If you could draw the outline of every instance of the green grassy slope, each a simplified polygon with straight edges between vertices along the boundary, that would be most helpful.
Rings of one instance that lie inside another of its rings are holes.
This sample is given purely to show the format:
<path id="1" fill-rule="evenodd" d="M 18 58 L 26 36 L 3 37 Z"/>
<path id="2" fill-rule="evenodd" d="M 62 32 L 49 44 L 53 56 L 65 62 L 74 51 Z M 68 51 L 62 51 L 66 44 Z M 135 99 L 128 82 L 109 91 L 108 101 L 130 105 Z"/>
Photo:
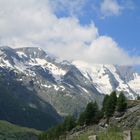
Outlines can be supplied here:
<path id="1" fill-rule="evenodd" d="M 38 134 L 41 132 L 36 130 L 35 129 L 31 129 L 23 127 L 18 126 L 5 121 L 0 121 L 0 140 L 38 140 Z"/>

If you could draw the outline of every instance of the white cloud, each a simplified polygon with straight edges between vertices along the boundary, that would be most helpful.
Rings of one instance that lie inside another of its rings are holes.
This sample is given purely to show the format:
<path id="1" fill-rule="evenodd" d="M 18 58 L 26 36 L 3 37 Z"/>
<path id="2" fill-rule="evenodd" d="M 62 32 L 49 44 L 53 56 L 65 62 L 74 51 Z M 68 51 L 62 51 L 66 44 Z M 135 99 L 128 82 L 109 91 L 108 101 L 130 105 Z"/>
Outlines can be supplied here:
<path id="1" fill-rule="evenodd" d="M 125 9 L 133 10 L 137 7 L 134 2 L 133 0 L 126 0 L 128 1 L 124 0 L 122 1 L 124 2 L 122 2 L 124 6 L 122 6 L 126 8 Z"/>
<path id="2" fill-rule="evenodd" d="M 109 64 L 128 65 L 133 65 L 140 64 L 140 57 L 130 57 L 123 49 L 119 48 L 117 43 L 110 37 L 104 36 L 100 36 L 95 39 L 93 39 L 93 41 L 90 45 L 85 47 L 85 45 L 79 43 L 78 45 L 77 42 L 70 45 L 64 46 L 61 43 L 57 45 L 57 47 L 54 46 L 56 44 L 53 44 L 53 46 L 54 47 L 50 47 L 49 50 L 57 55 L 57 56 L 62 57 L 65 59 L 74 60 L 78 60 L 87 62 L 91 64 Z M 52 44 L 50 45 L 51 46 L 52 46 Z"/>
<path id="3" fill-rule="evenodd" d="M 101 13 L 103 16 L 118 15 L 120 14 L 123 8 L 120 4 L 119 6 L 119 2 L 118 4 L 117 0 L 103 0 L 103 1 L 100 6 Z"/>
<path id="4" fill-rule="evenodd" d="M 136 58 L 138 57 L 130 57 L 123 49 L 119 48 L 117 43 L 111 38 L 106 36 L 101 36 L 99 37 L 95 40 L 93 41 L 91 45 L 84 53 L 86 53 L 83 55 L 87 56 L 86 58 L 88 62 L 92 63 L 109 64 L 129 65 L 140 64 L 140 57 Z"/>
<path id="5" fill-rule="evenodd" d="M 76 15 L 77 15 L 77 16 L 82 14 L 82 10 L 86 2 L 85 0 L 50 0 L 50 2 L 51 6 L 56 13 L 59 12 L 63 12 L 69 15 L 73 15 L 71 16 Z"/>
<path id="6" fill-rule="evenodd" d="M 120 49 L 113 39 L 109 37 L 99 35 L 97 27 L 95 27 L 94 23 L 84 26 L 80 24 L 78 18 L 74 17 L 68 17 L 58 18 L 54 13 L 52 8 L 49 4 L 49 0 L 41 0 L 43 1 L 35 0 L 26 0 L 22 1 L 16 0 L 0 0 L 0 41 L 2 45 L 7 45 L 15 47 L 32 46 L 38 46 L 64 59 L 70 59 L 68 60 L 76 59 L 86 61 L 91 63 L 95 63 L 128 64 L 140 64 L 140 57 L 130 57 L 124 50 Z"/>
<path id="7" fill-rule="evenodd" d="M 99 7 L 100 12 L 103 17 L 104 18 L 108 16 L 113 16 L 113 15 L 117 16 L 121 14 L 123 10 L 130 9 L 128 10 L 132 10 L 135 9 L 135 5 L 133 1 L 131 0 L 126 0 L 128 1 L 124 0 L 102 0 L 102 2 L 100 4 L 100 9 Z"/>

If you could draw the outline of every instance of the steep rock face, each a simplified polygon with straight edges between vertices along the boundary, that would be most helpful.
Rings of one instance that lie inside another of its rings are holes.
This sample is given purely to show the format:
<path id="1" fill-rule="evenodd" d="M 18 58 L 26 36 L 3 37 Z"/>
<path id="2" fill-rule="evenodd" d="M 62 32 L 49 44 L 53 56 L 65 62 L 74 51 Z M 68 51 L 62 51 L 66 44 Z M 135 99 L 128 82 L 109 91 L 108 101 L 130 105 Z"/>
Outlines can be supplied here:
<path id="1" fill-rule="evenodd" d="M 49 104 L 56 109 L 57 112 L 61 115 L 73 114 L 77 115 L 86 105 L 90 101 L 96 101 L 100 104 L 105 94 L 109 94 L 114 90 L 121 91 L 121 90 L 125 91 L 126 96 L 131 99 L 136 98 L 139 93 L 140 89 L 139 80 L 140 82 L 140 75 L 134 71 L 131 67 L 110 65 L 89 65 L 80 61 L 75 61 L 71 63 L 67 61 L 61 61 L 57 58 L 51 56 L 41 49 L 39 48 L 31 48 L 29 47 L 14 49 L 7 47 L 0 47 L 0 73 L 5 81 L 11 76 L 14 81 L 10 82 L 10 79 L 7 83 L 13 86 L 16 81 L 19 85 L 20 90 L 20 86 L 24 86 L 30 93 L 34 95 L 41 100 Z M 23 98 L 25 102 L 29 95 L 23 92 L 22 97 L 19 93 L 15 95 Z M 32 106 L 36 106 L 36 103 L 32 105 Z"/>
<path id="2" fill-rule="evenodd" d="M 40 98 L 37 96 L 36 91 L 26 87 L 26 86 L 21 83 L 21 81 L 17 81 L 16 77 L 17 77 L 16 73 L 10 70 L 11 71 L 1 68 L 0 69 L 0 116 L 0 120 L 6 120 L 12 123 L 32 128 L 41 129 L 45 130 L 58 123 L 63 119 L 58 115 L 58 114 L 54 108 L 48 103 L 44 101 Z"/>
<path id="3" fill-rule="evenodd" d="M 1 47 L 0 50 L 1 54 L 0 59 L 1 63 L 0 64 L 1 71 L 1 75 L 5 75 L 3 80 L 7 80 L 12 74 L 12 78 L 16 80 L 10 84 L 10 80 L 9 82 L 10 86 L 11 84 L 13 85 L 15 81 L 20 85 L 25 87 L 36 96 L 43 101 L 48 103 L 54 107 L 57 111 L 58 113 L 62 115 L 73 114 L 77 115 L 86 105 L 89 101 L 95 100 L 99 102 L 101 102 L 103 95 L 100 94 L 93 85 L 74 65 L 67 61 L 61 61 L 49 55 L 41 49 L 39 48 L 30 48 L 30 47 L 14 49 L 7 47 Z M 23 98 L 28 98 L 28 95 L 25 93 Z M 36 104 L 32 105 L 36 107 Z M 6 71 L 5 73 L 3 72 Z"/>
<path id="4" fill-rule="evenodd" d="M 139 129 L 140 127 L 140 101 L 138 101 L 137 105 L 134 106 L 128 109 L 127 110 L 124 114 L 119 116 L 118 113 L 113 114 L 115 115 L 110 119 L 110 125 L 116 125 L 122 128 L 127 129 L 136 129 L 134 128 Z"/>

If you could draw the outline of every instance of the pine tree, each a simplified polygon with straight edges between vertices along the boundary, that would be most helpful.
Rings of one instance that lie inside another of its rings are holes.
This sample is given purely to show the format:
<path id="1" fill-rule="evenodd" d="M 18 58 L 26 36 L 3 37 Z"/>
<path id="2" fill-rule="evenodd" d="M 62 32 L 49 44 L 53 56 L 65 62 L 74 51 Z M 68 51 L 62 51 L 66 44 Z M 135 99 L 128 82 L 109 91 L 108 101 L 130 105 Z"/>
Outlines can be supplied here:
<path id="1" fill-rule="evenodd" d="M 109 95 L 106 95 L 104 98 L 102 105 L 102 111 L 104 112 L 106 108 L 107 102 L 109 98 Z"/>
<path id="2" fill-rule="evenodd" d="M 85 112 L 82 112 L 79 117 L 78 121 L 78 125 L 82 126 L 83 125 L 85 124 L 86 118 Z"/>
<path id="3" fill-rule="evenodd" d="M 85 123 L 88 125 L 94 123 L 96 123 L 98 119 L 99 111 L 99 110 L 98 106 L 96 102 L 95 103 L 91 102 L 89 103 L 88 104 L 85 111 Z"/>
<path id="4" fill-rule="evenodd" d="M 103 105 L 104 103 L 103 109 L 105 116 L 109 118 L 110 117 L 114 114 L 116 108 L 117 100 L 116 92 L 114 91 L 110 94 L 109 98 L 107 95 L 106 98 L 105 100 L 104 98 L 104 102 Z"/>
<path id="5" fill-rule="evenodd" d="M 89 102 L 91 103 L 88 103 L 85 111 L 85 122 L 88 126 L 92 121 L 92 117 L 94 116 L 94 111 L 93 102 Z"/>
<path id="6" fill-rule="evenodd" d="M 110 96 L 112 103 L 112 111 L 114 114 L 114 112 L 116 108 L 117 102 L 117 98 L 116 91 L 113 91 L 110 95 Z"/>
<path id="7" fill-rule="evenodd" d="M 94 105 L 94 110 L 93 123 L 98 123 L 99 120 L 101 115 L 100 112 L 97 102 L 94 102 L 93 107 Z"/>
<path id="8" fill-rule="evenodd" d="M 117 103 L 117 111 L 122 112 L 126 110 L 127 108 L 127 102 L 126 98 L 123 93 L 124 92 L 121 92 L 118 98 Z"/>
<path id="9" fill-rule="evenodd" d="M 67 116 L 65 119 L 63 124 L 64 128 L 65 131 L 69 131 L 73 129 L 76 125 L 76 122 L 74 117 L 72 116 Z"/>
<path id="10" fill-rule="evenodd" d="M 138 94 L 137 99 L 138 100 L 140 100 L 140 96 Z"/>

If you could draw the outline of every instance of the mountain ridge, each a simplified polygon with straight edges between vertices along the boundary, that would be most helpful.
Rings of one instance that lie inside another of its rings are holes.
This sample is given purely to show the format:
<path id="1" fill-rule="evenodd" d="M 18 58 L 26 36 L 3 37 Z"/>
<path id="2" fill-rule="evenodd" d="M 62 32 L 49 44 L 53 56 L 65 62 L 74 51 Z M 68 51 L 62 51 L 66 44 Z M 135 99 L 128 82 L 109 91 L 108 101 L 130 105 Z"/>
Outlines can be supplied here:
<path id="1" fill-rule="evenodd" d="M 109 94 L 114 90 L 118 91 L 122 91 L 126 92 L 126 96 L 130 99 L 136 99 L 140 92 L 140 83 L 139 85 L 140 79 L 140 74 L 134 70 L 133 66 L 122 66 L 106 64 L 94 64 L 90 65 L 87 63 L 79 61 L 74 61 L 73 64 L 76 65 L 83 74 L 86 77 L 92 81 L 95 85 L 95 87 L 97 83 L 98 87 L 100 84 L 100 89 L 98 89 L 101 93 L 108 94 Z M 133 84 L 137 84 L 136 87 L 137 85 L 136 90 L 133 86 Z M 109 85 L 104 85 L 107 83 Z"/>
<path id="2" fill-rule="evenodd" d="M 42 55 L 37 56 L 33 53 L 35 53 L 34 48 L 23 48 L 23 52 L 22 53 L 20 48 L 20 52 L 19 54 L 19 49 L 13 49 L 12 51 L 12 55 L 9 56 L 11 57 L 6 57 L 5 54 L 10 53 L 10 52 L 5 53 L 4 52 L 4 57 L 0 56 L 0 61 L 3 62 L 0 66 L 5 69 L 11 70 L 15 73 L 17 73 L 17 75 L 16 80 L 24 84 L 24 86 L 28 87 L 29 89 L 37 91 L 38 96 L 53 105 L 58 112 L 61 112 L 65 114 L 65 110 L 68 110 L 66 114 L 71 112 L 76 113 L 77 111 L 80 112 L 79 107 L 82 109 L 89 101 L 94 99 L 94 96 L 99 96 L 96 91 L 95 95 L 93 94 L 94 95 L 87 94 L 86 89 L 81 89 L 81 87 L 85 84 L 81 81 L 80 77 L 85 80 L 87 80 L 86 79 L 76 67 L 67 61 L 61 61 L 61 62 L 55 59 L 48 56 L 47 54 L 42 57 Z M 69 101 L 72 106 L 72 109 L 65 103 L 64 99 L 69 100 Z M 76 100 L 76 102 L 79 102 L 79 106 L 77 106 L 75 110 L 74 100 Z M 91 83 L 89 83 L 91 86 L 89 90 L 93 92 L 92 89 L 94 88 Z M 83 101 L 82 106 L 81 108 L 80 106 L 80 101 Z M 75 81 L 79 82 L 78 86 Z M 31 53 L 31 55 L 27 55 L 27 53 Z M 67 109 L 63 108 L 67 105 Z M 59 100 L 56 102 L 57 98 Z M 84 96 L 81 94 L 85 94 Z M 93 96 L 92 98 L 89 96 Z M 39 50 L 40 52 L 40 49 L 36 49 Z"/>
<path id="3" fill-rule="evenodd" d="M 48 54 L 40 48 L 32 47 L 28 47 L 13 49 L 9 47 L 0 47 L 0 67 L 3 71 L 6 70 L 13 73 L 14 79 L 33 93 L 34 91 L 37 97 L 53 106 L 56 111 L 62 116 L 68 115 L 69 114 L 73 114 L 77 116 L 84 108 L 88 102 L 96 100 L 100 105 L 105 94 L 110 94 L 113 90 L 117 90 L 118 92 L 122 90 L 124 91 L 126 96 L 130 99 L 135 99 L 139 95 L 140 87 L 139 83 L 140 79 L 140 75 L 129 67 L 124 66 L 95 64 L 90 65 L 86 64 L 81 64 L 81 62 L 77 61 L 70 62 L 66 60 L 62 61 Z M 33 106 L 37 106 L 34 103 Z"/>

